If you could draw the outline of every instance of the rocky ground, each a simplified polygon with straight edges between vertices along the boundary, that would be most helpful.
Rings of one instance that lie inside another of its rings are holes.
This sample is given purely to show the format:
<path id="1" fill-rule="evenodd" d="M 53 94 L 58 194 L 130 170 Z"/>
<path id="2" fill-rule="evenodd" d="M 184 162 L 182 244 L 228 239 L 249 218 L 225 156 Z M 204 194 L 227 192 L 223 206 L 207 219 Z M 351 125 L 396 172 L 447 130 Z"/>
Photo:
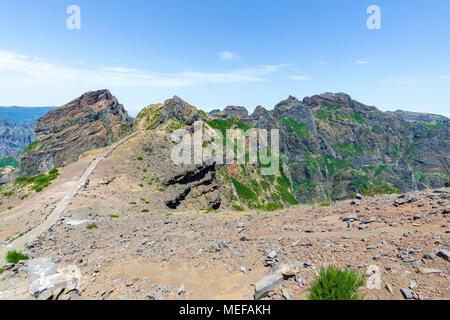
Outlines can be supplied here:
<path id="1" fill-rule="evenodd" d="M 0 280 L 0 299 L 305 299 L 318 269 L 329 264 L 357 268 L 360 273 L 369 273 L 370 279 L 381 279 L 378 289 L 361 289 L 368 299 L 450 299 L 449 235 L 450 189 L 429 190 L 399 195 L 388 195 L 335 202 L 328 207 L 299 205 L 271 212 L 222 210 L 204 210 L 215 192 L 212 171 L 191 179 L 193 170 L 176 167 L 169 159 L 170 142 L 165 133 L 141 133 L 127 139 L 111 152 L 106 148 L 89 151 L 77 162 L 60 169 L 60 176 L 47 188 L 22 199 L 25 191 L 17 187 L 13 195 L 2 196 L 0 220 L 0 251 L 20 242 L 29 260 L 15 265 L 5 263 Z M 68 201 L 68 205 L 52 227 L 37 238 L 28 239 L 62 201 Z M 67 200 L 66 195 L 84 176 L 89 167 L 102 156 L 101 161 L 74 197 Z M 175 211 L 165 205 L 181 195 L 189 187 L 189 201 L 182 201 Z M 168 187 L 162 182 L 173 181 Z M 202 185 L 194 181 L 208 181 Z"/>
<path id="2" fill-rule="evenodd" d="M 155 208 L 143 201 L 127 207 L 123 204 L 132 198 L 130 192 L 127 198 L 117 190 L 109 189 L 112 194 L 106 194 L 102 188 L 93 188 L 97 175 L 102 176 L 102 166 L 108 166 L 107 159 L 92 178 L 89 185 L 75 197 L 62 219 L 40 238 L 27 246 L 23 251 L 31 258 L 51 257 L 58 270 L 69 267 L 81 270 L 76 287 L 64 278 L 64 290 L 45 291 L 36 298 L 87 299 L 253 299 L 263 294 L 263 299 L 305 299 L 317 269 L 328 264 L 355 267 L 362 273 L 379 268 L 381 284 L 379 289 L 362 289 L 368 299 L 450 299 L 449 232 L 449 205 L 450 189 L 431 190 L 401 195 L 388 195 L 337 202 L 328 207 L 312 206 L 299 206 L 273 212 L 235 211 L 202 212 L 196 211 L 172 211 Z M 31 276 L 26 262 L 18 265 L 5 265 L 0 284 L 0 298 L 35 298 L 24 289 Z M 85 228 L 93 222 L 98 228 Z M 150 208 L 149 212 L 142 212 L 143 208 Z"/>

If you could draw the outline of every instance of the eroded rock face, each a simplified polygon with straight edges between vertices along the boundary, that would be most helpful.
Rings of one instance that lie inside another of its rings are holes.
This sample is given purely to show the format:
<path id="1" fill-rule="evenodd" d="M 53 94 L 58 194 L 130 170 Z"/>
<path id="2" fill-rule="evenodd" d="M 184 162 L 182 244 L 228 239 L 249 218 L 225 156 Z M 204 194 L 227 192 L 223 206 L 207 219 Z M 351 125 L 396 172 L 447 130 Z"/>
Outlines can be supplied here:
<path id="1" fill-rule="evenodd" d="M 244 119 L 248 118 L 248 112 L 246 108 L 241 106 L 227 106 L 223 111 L 215 110 L 210 113 L 210 115 L 217 118 L 228 119 Z"/>
<path id="2" fill-rule="evenodd" d="M 395 112 L 384 112 L 355 100 L 345 93 L 326 93 L 305 98 L 301 100 L 291 96 L 277 104 L 274 109 L 269 111 L 258 106 L 250 118 L 240 120 L 253 127 L 270 130 L 278 128 L 280 135 L 280 151 L 286 161 L 297 199 L 301 202 L 311 203 L 349 198 L 363 188 L 377 190 L 382 186 L 389 185 L 402 192 L 442 186 L 450 180 L 450 131 L 450 120 L 442 116 L 399 111 Z M 217 117 L 224 114 L 225 110 L 212 116 Z"/>
<path id="3" fill-rule="evenodd" d="M 52 110 L 37 120 L 35 128 L 36 140 L 21 157 L 20 175 L 32 175 L 49 170 L 56 167 L 61 167 L 77 160 L 83 152 L 93 149 L 108 146 L 131 130 L 133 120 L 114 96 L 107 90 L 89 92 L 61 107 Z"/>
<path id="4" fill-rule="evenodd" d="M 199 117 L 197 110 L 186 102 L 181 99 L 177 96 L 174 96 L 172 99 L 166 100 L 162 109 L 160 120 L 160 124 L 165 123 L 171 119 L 175 119 L 185 124 L 190 125 L 200 118 Z"/>

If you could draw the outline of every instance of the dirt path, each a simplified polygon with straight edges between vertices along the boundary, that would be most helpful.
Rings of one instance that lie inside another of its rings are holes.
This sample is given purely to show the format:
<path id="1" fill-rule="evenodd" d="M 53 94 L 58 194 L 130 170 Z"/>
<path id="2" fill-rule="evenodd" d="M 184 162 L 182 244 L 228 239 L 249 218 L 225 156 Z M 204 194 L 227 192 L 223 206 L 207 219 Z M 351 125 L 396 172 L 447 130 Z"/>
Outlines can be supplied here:
<path id="1" fill-rule="evenodd" d="M 62 200 L 58 202 L 55 208 L 43 223 L 39 225 L 29 232 L 0 249 L 0 257 L 5 257 L 8 251 L 13 250 L 20 250 L 24 247 L 26 243 L 30 243 L 36 239 L 58 221 L 65 210 L 74 197 L 78 194 L 79 190 L 88 183 L 88 179 L 95 170 L 102 160 L 106 158 L 119 146 L 129 139 L 136 136 L 138 132 L 132 134 L 115 143 L 104 153 L 90 164 L 76 184 L 67 193 Z"/>

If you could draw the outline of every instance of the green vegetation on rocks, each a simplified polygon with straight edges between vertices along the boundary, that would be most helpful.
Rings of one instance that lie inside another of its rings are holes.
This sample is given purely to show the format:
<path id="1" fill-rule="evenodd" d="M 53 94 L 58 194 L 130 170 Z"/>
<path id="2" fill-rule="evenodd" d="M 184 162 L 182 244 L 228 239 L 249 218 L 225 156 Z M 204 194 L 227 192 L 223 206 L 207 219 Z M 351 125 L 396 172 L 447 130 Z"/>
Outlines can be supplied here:
<path id="1" fill-rule="evenodd" d="M 16 168 L 19 166 L 19 161 L 12 157 L 5 157 L 0 159 L 0 168 L 5 168 L 3 167 L 10 166 Z"/>
<path id="2" fill-rule="evenodd" d="M 6 262 L 9 263 L 17 264 L 20 261 L 29 259 L 28 258 L 28 257 L 20 251 L 12 250 L 14 251 L 9 251 L 6 256 Z"/>
<path id="3" fill-rule="evenodd" d="M 364 275 L 359 275 L 356 269 L 340 269 L 334 266 L 329 266 L 321 269 L 310 289 L 309 300 L 361 300 L 365 297 L 357 292 L 359 288 L 365 285 L 366 279 Z"/>
<path id="4" fill-rule="evenodd" d="M 30 189 L 39 192 L 50 185 L 52 181 L 56 179 L 59 175 L 58 168 L 57 170 L 56 168 L 49 171 L 48 174 L 43 173 L 37 174 L 39 175 L 29 177 L 29 176 L 20 177 L 16 179 L 14 183 L 17 185 L 24 186 L 30 186 Z"/>
<path id="5" fill-rule="evenodd" d="M 310 132 L 309 128 L 305 123 L 299 122 L 293 119 L 285 117 L 283 117 L 282 122 L 293 129 L 299 138 L 304 139 L 309 139 L 310 137 Z"/>

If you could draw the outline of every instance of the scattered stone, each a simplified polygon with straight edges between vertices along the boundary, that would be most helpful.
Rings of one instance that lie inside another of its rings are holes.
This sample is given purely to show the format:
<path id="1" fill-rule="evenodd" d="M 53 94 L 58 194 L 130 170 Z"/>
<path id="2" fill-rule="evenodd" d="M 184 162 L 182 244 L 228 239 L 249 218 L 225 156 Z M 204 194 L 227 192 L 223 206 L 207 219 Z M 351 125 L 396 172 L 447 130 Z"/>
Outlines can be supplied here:
<path id="1" fill-rule="evenodd" d="M 39 300 L 51 300 L 53 298 L 53 294 L 51 290 L 49 289 L 47 289 L 45 290 L 40 293 L 39 294 L 37 298 Z"/>
<path id="2" fill-rule="evenodd" d="M 279 261 L 277 253 L 278 252 L 272 251 L 271 250 L 265 259 L 264 264 L 264 266 L 271 266 L 273 267 Z"/>
<path id="3" fill-rule="evenodd" d="M 271 291 L 275 289 L 282 284 L 283 280 L 283 276 L 280 273 L 276 273 L 271 275 L 266 276 L 259 281 L 255 284 L 253 284 L 255 290 L 254 295 L 254 299 L 257 300 L 265 296 Z"/>
<path id="4" fill-rule="evenodd" d="M 400 290 L 404 298 L 408 300 L 413 298 L 413 294 L 412 293 L 409 289 L 405 288 L 401 288 Z"/>
<path id="5" fill-rule="evenodd" d="M 436 258 L 436 254 L 432 253 L 428 253 L 424 255 L 425 260 L 426 259 L 433 260 Z"/>
<path id="6" fill-rule="evenodd" d="M 422 274 L 428 274 L 437 273 L 441 273 L 441 270 L 436 268 L 430 268 L 420 267 L 421 266 L 417 267 L 418 272 Z"/>
<path id="7" fill-rule="evenodd" d="M 282 294 L 285 299 L 288 300 L 292 300 L 292 295 L 290 291 L 288 291 L 290 290 L 286 288 L 282 290 Z"/>
<path id="8" fill-rule="evenodd" d="M 184 284 L 181 284 L 181 285 L 178 290 L 178 295 L 183 295 L 185 293 L 185 289 Z"/>
<path id="9" fill-rule="evenodd" d="M 376 221 L 376 217 L 368 217 L 370 218 L 365 218 L 361 220 L 361 223 L 364 224 L 368 224 Z"/>
<path id="10" fill-rule="evenodd" d="M 390 293 L 393 293 L 393 290 L 390 284 L 388 282 L 385 286 L 386 290 Z"/>
<path id="11" fill-rule="evenodd" d="M 241 266 L 240 269 L 241 272 L 245 274 L 247 274 L 247 271 L 245 267 L 243 266 Z"/>
<path id="12" fill-rule="evenodd" d="M 353 214 L 351 215 L 345 216 L 341 216 L 340 219 L 345 222 L 352 222 L 358 220 L 358 218 L 357 214 Z"/>
<path id="13" fill-rule="evenodd" d="M 445 249 L 441 249 L 439 250 L 437 255 L 448 261 L 450 261 L 450 251 L 449 251 Z"/>

